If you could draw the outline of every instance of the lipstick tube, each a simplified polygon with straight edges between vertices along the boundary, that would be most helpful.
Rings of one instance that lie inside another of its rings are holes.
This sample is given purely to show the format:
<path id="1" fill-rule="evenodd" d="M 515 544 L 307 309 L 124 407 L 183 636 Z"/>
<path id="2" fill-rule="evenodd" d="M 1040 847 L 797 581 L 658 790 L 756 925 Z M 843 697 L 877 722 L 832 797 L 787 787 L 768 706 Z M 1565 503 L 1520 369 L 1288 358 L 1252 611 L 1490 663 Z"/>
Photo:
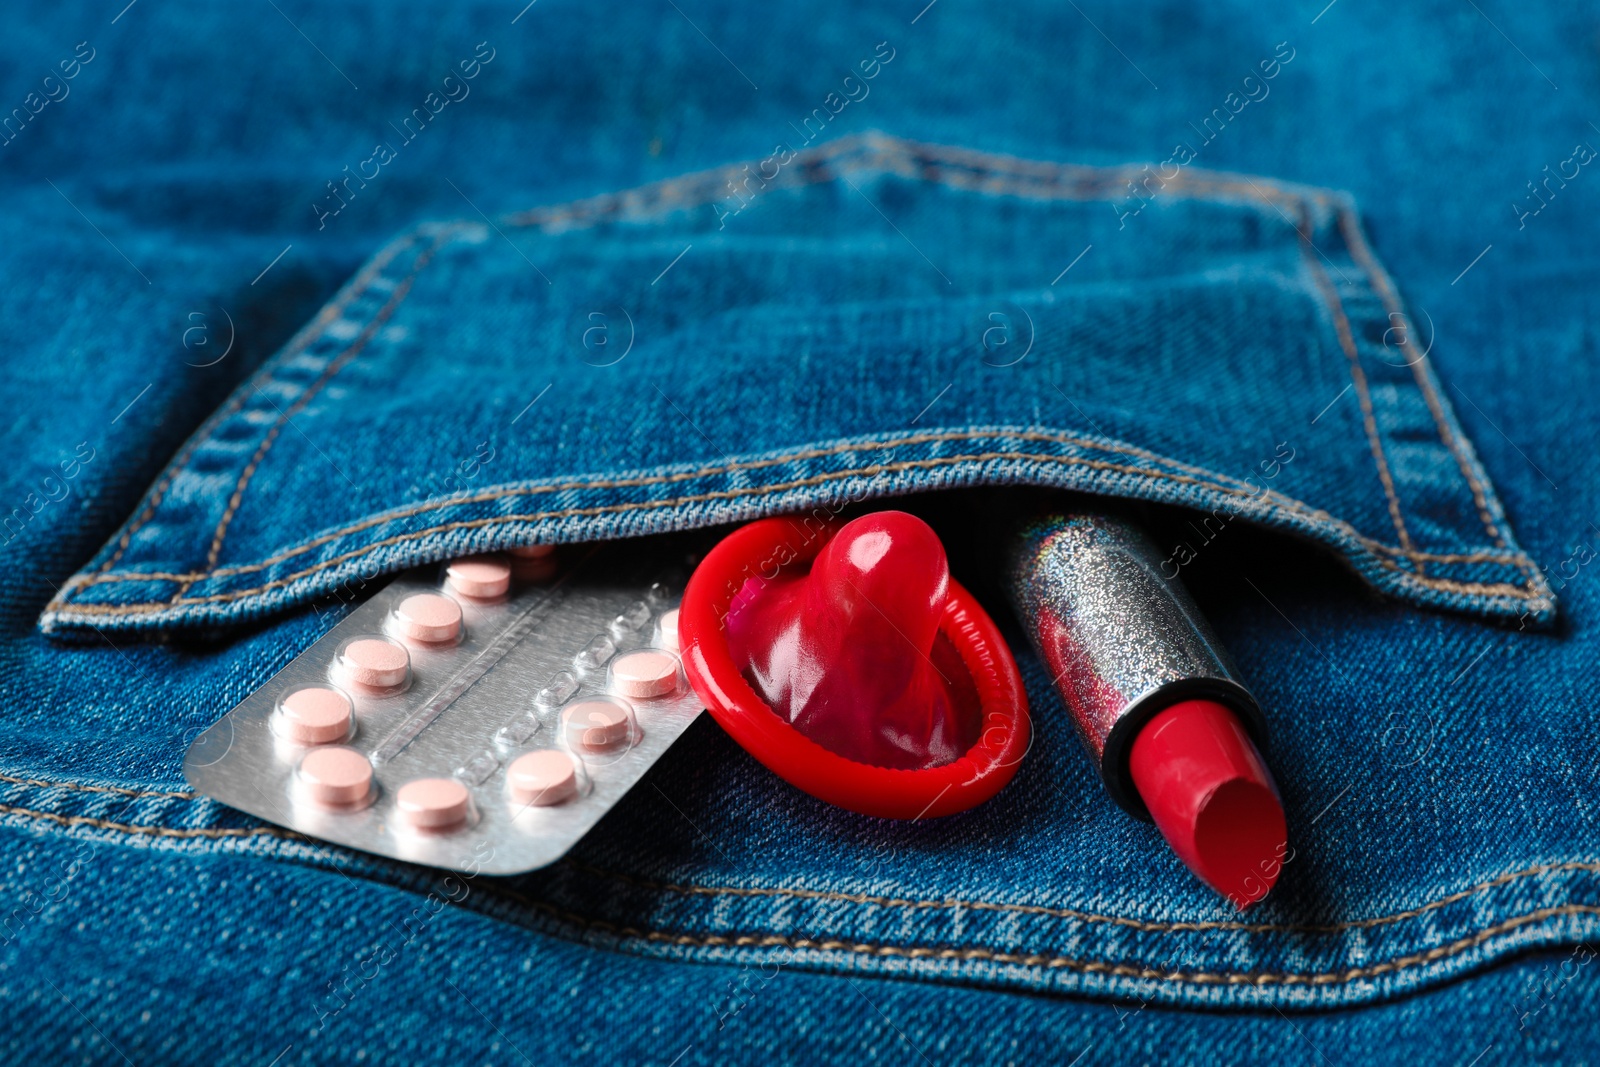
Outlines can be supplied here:
<path id="1" fill-rule="evenodd" d="M 1268 734 L 1265 717 L 1181 583 L 1160 573 L 1161 554 L 1139 528 L 1122 518 L 1100 513 L 1047 513 L 1024 524 L 1013 545 L 1008 572 L 1012 599 L 1112 799 L 1131 816 L 1156 823 L 1168 842 L 1195 874 L 1243 908 L 1265 896 L 1277 876 L 1286 846 L 1285 822 L 1275 786 L 1259 751 Z"/>

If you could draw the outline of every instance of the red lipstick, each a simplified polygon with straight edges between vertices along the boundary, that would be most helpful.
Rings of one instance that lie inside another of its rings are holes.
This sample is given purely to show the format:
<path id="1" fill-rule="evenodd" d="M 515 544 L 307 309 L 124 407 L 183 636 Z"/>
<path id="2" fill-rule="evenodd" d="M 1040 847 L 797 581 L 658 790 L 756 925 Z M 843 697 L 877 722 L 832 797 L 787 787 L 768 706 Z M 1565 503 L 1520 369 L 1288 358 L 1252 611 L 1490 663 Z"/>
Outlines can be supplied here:
<path id="1" fill-rule="evenodd" d="M 1182 585 L 1160 574 L 1161 555 L 1139 528 L 1120 518 L 1098 514 L 1049 514 L 1025 525 L 1009 568 L 1013 599 L 1112 798 L 1132 816 L 1153 821 L 1171 847 L 1195 875 L 1244 910 L 1265 896 L 1275 883 L 1287 848 L 1286 822 L 1276 787 L 1259 750 L 1267 735 L 1264 716 Z"/>

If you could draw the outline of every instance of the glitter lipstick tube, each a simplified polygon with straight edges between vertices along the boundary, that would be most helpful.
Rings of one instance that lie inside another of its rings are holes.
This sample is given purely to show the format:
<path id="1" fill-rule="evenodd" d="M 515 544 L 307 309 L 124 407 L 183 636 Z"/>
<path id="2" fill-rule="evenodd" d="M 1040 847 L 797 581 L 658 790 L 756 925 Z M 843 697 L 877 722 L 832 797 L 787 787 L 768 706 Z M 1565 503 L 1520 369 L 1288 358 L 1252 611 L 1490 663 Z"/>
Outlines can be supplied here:
<path id="1" fill-rule="evenodd" d="M 1168 842 L 1195 874 L 1243 908 L 1263 896 L 1276 876 L 1286 838 L 1281 801 L 1259 751 L 1267 736 L 1265 717 L 1181 583 L 1161 574 L 1161 554 L 1139 528 L 1123 518 L 1099 513 L 1047 513 L 1024 523 L 1014 541 L 1007 575 L 1014 603 L 1112 799 L 1134 817 L 1155 822 Z"/>

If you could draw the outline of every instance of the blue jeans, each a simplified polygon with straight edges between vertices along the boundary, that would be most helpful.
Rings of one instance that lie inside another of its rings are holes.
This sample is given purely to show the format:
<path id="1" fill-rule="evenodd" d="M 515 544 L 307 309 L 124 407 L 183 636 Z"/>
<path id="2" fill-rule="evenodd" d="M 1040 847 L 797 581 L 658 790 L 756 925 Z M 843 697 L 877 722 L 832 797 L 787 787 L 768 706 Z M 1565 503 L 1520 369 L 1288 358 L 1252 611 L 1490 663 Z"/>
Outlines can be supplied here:
<path id="1" fill-rule="evenodd" d="M 1597 1044 L 1595 730 L 1585 705 L 1597 679 L 1596 376 L 1587 321 L 1595 275 L 1589 24 L 1578 11 L 1166 4 L 831 11 L 739 5 L 217 7 L 190 3 L 29 10 L 5 40 L 2 378 L 11 415 L 0 519 L 10 570 L 0 648 L 0 974 L 10 1060 L 152 1063 L 527 1060 L 1065 1061 L 1582 1061 Z M 1031 495 L 1066 491 L 1134 500 L 1266 709 L 1293 844 L 1275 893 L 1241 920 L 1105 797 L 1037 658 L 1010 632 L 1031 695 L 1036 742 L 1013 784 L 977 811 L 909 825 L 856 817 L 795 793 L 702 719 L 566 861 L 526 877 L 463 878 L 328 847 L 195 796 L 178 771 L 187 741 L 284 665 L 394 570 L 525 541 L 633 538 L 886 497 L 931 519 L 951 547 L 953 574 L 1003 614 L 993 516 Z"/>

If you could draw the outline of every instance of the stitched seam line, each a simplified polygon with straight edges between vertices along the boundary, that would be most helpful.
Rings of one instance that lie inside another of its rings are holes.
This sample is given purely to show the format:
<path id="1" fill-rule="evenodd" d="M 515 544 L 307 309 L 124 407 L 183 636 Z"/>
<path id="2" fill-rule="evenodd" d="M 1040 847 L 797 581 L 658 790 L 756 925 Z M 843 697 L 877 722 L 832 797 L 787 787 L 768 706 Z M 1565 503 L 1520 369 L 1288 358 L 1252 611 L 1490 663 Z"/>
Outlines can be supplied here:
<path id="1" fill-rule="evenodd" d="M 1263 493 L 1244 490 L 1242 481 L 1122 442 L 1101 442 L 1067 432 L 1053 433 L 1008 429 L 991 432 L 931 432 L 886 440 L 799 450 L 756 460 L 704 466 L 663 476 L 576 479 L 547 485 L 495 487 L 472 495 L 424 502 L 363 519 L 284 550 L 254 563 L 194 572 L 136 572 L 81 576 L 68 586 L 85 586 L 117 581 L 171 580 L 181 582 L 255 572 L 354 533 L 430 511 L 524 495 L 540 495 L 579 489 L 645 487 L 756 470 L 808 459 L 935 442 L 970 441 L 993 437 L 1075 445 L 1097 451 L 1129 454 L 1195 474 L 1234 494 L 1271 500 L 1284 509 L 1317 521 L 1342 522 L 1330 514 L 1270 488 Z M 1434 553 L 1416 549 L 1406 550 L 1369 538 L 1361 539 L 1364 546 L 1387 554 L 1441 562 L 1498 562 L 1529 574 L 1529 562 L 1517 552 Z"/>
<path id="2" fill-rule="evenodd" d="M 1297 984 L 1323 985 L 1349 982 L 1423 964 L 1463 952 L 1501 933 L 1548 918 L 1576 914 L 1600 914 L 1600 907 L 1574 904 L 1544 908 L 1506 920 L 1444 946 L 1366 967 L 1314 974 L 1170 972 L 1132 965 L 1087 961 L 1071 957 L 1003 952 L 984 948 L 949 948 L 911 947 L 763 935 L 691 935 L 639 929 L 584 917 L 519 893 L 504 892 L 525 905 L 586 928 L 607 930 L 621 936 L 689 946 L 767 947 L 777 946 L 824 951 L 846 950 L 859 954 L 949 960 L 984 960 L 1050 968 L 1065 967 L 1085 973 L 1099 973 L 1185 983 L 1242 985 Z M 243 838 L 269 836 L 301 841 L 310 839 L 276 827 L 186 829 L 135 825 L 83 816 L 68 816 L 0 804 L 0 814 L 35 818 L 66 826 L 89 826 L 133 835 L 175 838 Z"/>
<path id="3" fill-rule="evenodd" d="M 0 782 L 18 785 L 51 789 L 61 789 L 78 792 L 103 793 L 140 798 L 164 798 L 193 800 L 198 799 L 198 795 L 192 792 L 150 791 L 111 786 L 27 778 L 0 773 Z"/>
<path id="4" fill-rule="evenodd" d="M 1025 161 L 968 150 L 943 148 L 939 146 L 921 145 L 892 138 L 874 132 L 862 135 L 857 139 L 847 138 L 800 155 L 800 159 L 807 183 L 824 180 L 830 177 L 815 165 L 863 147 L 889 160 L 911 163 L 943 159 L 972 167 L 980 178 L 991 175 L 997 179 L 1010 178 L 1015 180 L 1020 173 L 1033 168 Z M 553 209 L 547 213 L 536 210 L 522 216 L 528 224 L 581 216 L 581 206 L 602 203 L 621 205 L 628 202 L 630 198 L 637 199 L 647 190 L 655 189 L 657 195 L 677 182 L 677 188 L 690 189 L 696 184 L 732 168 L 716 168 L 677 179 L 671 179 L 654 187 L 647 187 L 570 204 L 563 208 Z M 1248 183 L 1248 188 L 1233 179 L 1223 177 L 1213 178 L 1208 175 L 1184 175 L 1183 185 L 1198 190 L 1230 192 L 1250 201 L 1275 204 L 1278 199 L 1263 192 L 1254 181 Z M 404 291 L 391 299 L 378 314 L 382 316 L 392 315 L 394 310 L 409 292 L 413 281 L 427 261 L 453 231 L 443 227 L 435 236 L 434 243 L 414 268 L 403 285 Z M 1392 483 L 1388 477 L 1387 465 L 1382 456 L 1382 443 L 1378 441 L 1378 457 L 1381 478 L 1390 497 L 1391 516 L 1395 521 L 1401 538 L 1403 554 L 1414 553 L 1398 510 L 1398 503 L 1392 493 Z M 1310 224 L 1305 218 L 1308 203 L 1327 204 L 1333 194 L 1325 190 L 1316 190 L 1305 196 L 1279 189 L 1270 180 L 1266 183 L 1275 193 L 1298 206 L 1302 214 L 1303 224 Z M 208 554 L 208 571 L 215 563 L 227 525 L 242 498 L 242 493 L 249 479 L 242 474 L 233 499 L 214 536 L 212 552 Z M 1068 172 L 1060 165 L 1036 164 L 1038 172 L 1050 175 L 1052 180 L 1058 180 L 1062 174 L 1074 173 L 1107 177 L 1107 172 L 1080 167 Z M 365 279 L 352 284 L 350 300 L 364 291 L 381 272 L 381 264 L 374 262 L 369 268 L 377 268 Z M 943 181 L 947 177 L 940 168 L 924 166 L 922 170 L 913 172 L 913 177 L 925 180 Z M 255 466 L 265 455 L 281 429 L 281 425 L 276 426 L 246 473 L 253 474 Z M 1442 439 L 1448 448 L 1456 452 L 1459 463 L 1464 459 L 1453 445 L 1445 423 L 1436 415 Z M 1011 188 L 1002 180 L 986 182 L 985 188 L 996 187 L 998 191 L 1004 192 Z M 1084 198 L 1084 189 L 1063 190 L 1064 198 Z M 356 352 L 348 350 L 335 361 L 340 369 Z M 1476 583 L 1468 585 L 1457 585 L 1456 590 L 1475 596 Z M 1368 270 L 1369 280 L 1376 287 L 1386 280 Z M 1424 386 L 1424 391 L 1430 400 L 1430 408 L 1438 402 L 1431 389 Z M 178 604 L 187 587 L 179 589 L 172 599 L 171 604 Z M 1341 306 L 1335 310 L 1336 319 L 1343 320 L 1343 311 Z M 1478 480 L 1468 472 L 1469 484 L 1476 487 Z M 331 375 L 326 375 L 314 388 L 320 388 Z M 1367 260 L 1373 267 L 1377 266 L 1376 260 L 1368 254 Z M 1423 568 L 1414 556 L 1410 556 L 1420 572 Z M 325 327 L 324 323 L 312 336 L 319 335 Z M 1012 173 L 1008 175 L 1000 172 L 1010 166 Z M 1363 404 L 1370 417 L 1370 402 Z M 1129 168 L 1122 168 L 1111 171 L 1119 174 Z M 1353 373 L 1359 373 L 1359 365 L 1353 365 Z M 1526 568 L 1519 560 L 1518 567 L 1526 572 Z M 293 410 L 299 410 L 302 402 L 297 402 Z M 366 334 L 358 344 L 364 347 Z M 1475 490 L 1474 501 L 1481 499 Z M 877 165 L 883 168 L 884 164 L 881 158 Z M 1302 231 L 1302 240 L 1309 240 Z M 1503 548 L 1504 541 L 1496 539 Z M 1341 334 L 1341 344 L 1346 338 Z M 1313 268 L 1321 271 L 1313 262 Z"/>
<path id="5" fill-rule="evenodd" d="M 1293 985 L 1325 986 L 1354 982 L 1408 969 L 1458 955 L 1496 936 L 1530 924 L 1561 916 L 1600 914 L 1600 906 L 1573 904 L 1550 907 L 1519 915 L 1448 944 L 1373 965 L 1330 972 L 1310 973 L 1241 972 L 1185 972 L 1043 954 L 1008 952 L 979 947 L 967 948 L 893 945 L 775 935 L 686 934 L 636 928 L 589 918 L 516 894 L 510 894 L 524 904 L 582 928 L 602 930 L 620 937 L 688 947 L 782 947 L 823 951 L 844 951 L 861 955 L 962 962 L 985 961 L 1051 969 L 1066 968 L 1080 973 L 1144 979 L 1176 984 L 1244 986 Z"/>
<path id="6" fill-rule="evenodd" d="M 1204 486 L 1200 480 L 1169 473 L 1081 458 L 1016 452 L 995 452 L 903 462 L 854 471 L 832 472 L 752 490 L 723 490 L 658 501 L 632 502 L 519 515 L 502 515 L 442 524 L 376 541 L 301 571 L 251 588 L 193 598 L 175 598 L 171 601 L 124 604 L 73 604 L 70 609 L 81 614 L 115 615 L 145 613 L 164 608 L 234 600 L 284 586 L 306 576 L 383 547 L 458 529 L 475 529 L 504 523 L 594 516 L 666 508 L 719 499 L 749 500 L 798 488 L 856 477 L 873 477 L 882 472 L 937 468 L 962 463 L 976 463 L 1004 460 L 1048 463 L 1127 473 Z M 1428 587 L 1477 595 L 1494 594 L 1521 600 L 1542 599 L 1537 594 L 1506 583 L 1462 582 L 1414 574 L 1377 555 L 1373 562 L 1396 572 L 1400 579 Z M 1216 485 L 1207 487 L 1242 495 L 1242 491 Z M 1347 524 L 1335 521 L 1340 530 L 1349 530 Z"/>
<path id="7" fill-rule="evenodd" d="M 133 824 L 79 815 L 65 815 L 0 803 L 0 816 L 9 815 L 39 819 L 67 827 L 86 826 L 133 835 L 172 838 L 231 838 L 276 837 L 288 840 L 309 841 L 304 836 L 275 826 L 264 826 L 249 828 L 178 828 Z"/>
<path id="8" fill-rule="evenodd" d="M 798 166 L 782 172 L 770 186 L 792 189 L 836 179 L 840 175 L 827 169 L 885 171 L 915 180 L 933 180 L 969 190 L 988 190 L 1053 199 L 1118 199 L 1125 195 L 1125 181 L 1144 172 L 1139 164 L 1099 167 L 1029 160 L 968 149 L 909 141 L 872 131 L 843 137 L 796 155 Z M 744 164 L 734 163 L 553 207 L 541 207 L 500 217 L 504 226 L 543 227 L 572 221 L 597 222 L 632 208 L 638 213 L 662 213 L 665 209 L 707 203 L 708 193 L 720 193 L 729 177 L 741 177 Z M 1162 190 L 1190 198 L 1219 200 L 1231 195 L 1257 203 L 1296 206 L 1307 200 L 1324 207 L 1335 200 L 1333 191 L 1311 187 L 1287 188 L 1273 179 L 1241 180 L 1219 172 L 1184 172 Z M 940 163 L 967 169 L 946 172 Z"/>
<path id="9" fill-rule="evenodd" d="M 1035 915 L 1125 926 L 1145 932 L 1225 930 L 1258 933 L 1286 932 L 1323 934 L 1394 924 L 1525 878 L 1560 871 L 1600 872 L 1600 862 L 1572 861 L 1544 864 L 1510 872 L 1411 909 L 1372 918 L 1325 925 L 1269 924 L 1203 921 L 1189 922 L 1148 921 L 1040 905 L 947 898 L 938 900 L 897 898 L 879 895 L 770 887 L 701 886 L 656 882 L 618 872 L 610 872 L 568 858 L 566 865 L 590 875 L 652 891 L 688 895 L 768 897 L 824 900 L 913 909 L 960 908 Z M 202 798 L 193 792 L 135 790 L 120 787 L 26 778 L 0 773 L 0 781 L 18 785 L 82 792 L 195 801 Z M 90 819 L 89 825 L 145 832 L 135 825 Z M 5 808 L 9 813 L 50 817 L 47 813 L 13 806 Z"/>
<path id="10" fill-rule="evenodd" d="M 893 439 L 797 450 L 748 461 L 713 464 L 660 476 L 576 479 L 556 484 L 519 487 L 497 487 L 467 496 L 425 502 L 382 513 L 319 536 L 254 563 L 180 575 L 162 575 L 175 580 L 207 577 L 216 578 L 263 570 L 283 560 L 362 530 L 433 510 L 523 495 L 539 495 L 577 489 L 646 487 L 769 468 L 810 459 L 928 443 L 975 440 L 991 436 L 1077 445 L 1099 451 L 1126 453 L 1185 470 L 1221 483 L 1242 486 L 1244 482 L 1125 443 L 1110 441 L 1103 443 L 1067 432 L 1053 433 L 1007 430 L 994 435 L 970 431 L 921 433 Z M 1300 512 L 1322 516 L 1326 514 L 1270 489 L 1267 494 Z M 115 580 L 136 580 L 155 576 L 148 571 L 124 576 L 92 577 L 76 584 L 86 585 Z"/>
<path id="11" fill-rule="evenodd" d="M 302 351 L 363 292 L 401 250 L 416 239 L 415 233 L 407 233 L 378 253 L 341 293 L 315 316 L 270 363 L 251 376 L 252 392 L 269 381 L 277 367 Z M 174 459 L 152 492 L 148 505 L 133 523 L 124 530 L 115 553 L 100 567 L 101 573 L 110 570 L 124 555 L 133 537 L 152 517 L 171 484 L 200 446 L 209 442 L 211 432 L 243 406 L 250 393 L 240 389 L 222 411 L 207 421 Z"/>
<path id="12" fill-rule="evenodd" d="M 1469 459 L 1445 416 L 1429 376 L 1420 365 L 1426 354 L 1408 358 L 1408 363 L 1429 408 L 1440 434 L 1455 458 L 1458 466 L 1468 483 L 1481 520 L 1490 538 L 1500 547 L 1505 547 L 1506 543 L 1488 508 L 1486 492 Z M 1407 327 L 1401 337 L 1401 348 L 1409 352 L 1413 350 L 1410 340 L 1410 319 L 1404 313 L 1396 290 L 1386 271 L 1369 248 L 1358 222 L 1351 213 L 1341 212 L 1340 225 L 1347 247 L 1369 276 L 1387 311 L 1392 315 L 1399 315 Z"/>
<path id="13" fill-rule="evenodd" d="M 898 898 L 878 895 L 770 887 L 698 886 L 656 882 L 616 872 L 602 870 L 569 858 L 564 864 L 586 874 L 621 882 L 647 891 L 689 895 L 724 896 L 833 901 L 917 910 L 962 909 L 1031 915 L 1121 926 L 1152 933 L 1195 932 L 1214 930 L 1259 933 L 1328 934 L 1379 927 L 1410 919 L 1520 880 L 1553 872 L 1578 871 L 1600 874 L 1600 862 L 1570 861 L 1543 864 L 1504 874 L 1413 908 L 1383 916 L 1324 925 L 1278 924 L 1254 924 L 1225 921 L 1151 921 L 1086 912 L 1075 909 L 1006 902 L 976 901 L 952 898 L 938 900 Z"/>
<path id="14" fill-rule="evenodd" d="M 415 280 L 445 240 L 445 234 L 435 235 L 433 243 L 420 254 L 404 279 L 399 282 L 383 307 L 375 314 L 352 344 L 331 361 L 317 380 L 305 389 L 289 408 L 283 410 L 250 462 L 241 473 L 229 503 L 216 528 L 207 558 L 206 568 L 208 572 L 215 566 L 232 519 L 256 470 L 294 415 L 303 410 L 331 379 L 361 352 L 407 296 Z M 172 599 L 175 604 L 187 590 L 187 585 L 178 590 Z"/>
<path id="15" fill-rule="evenodd" d="M 126 527 L 120 537 L 116 549 L 99 569 L 100 574 L 110 571 L 121 559 L 130 545 L 133 537 L 152 518 L 177 475 L 204 441 L 208 440 L 211 427 L 207 427 L 203 432 L 193 437 L 174 459 L 152 491 L 147 505 L 134 522 Z M 244 405 L 245 394 L 241 393 L 233 398 L 214 421 L 213 426 L 225 421 Z"/>
<path id="16" fill-rule="evenodd" d="M 1308 231 L 1310 222 L 1303 207 L 1300 222 L 1297 227 L 1303 256 L 1334 320 L 1335 332 L 1347 358 L 1350 374 L 1361 408 L 1363 424 L 1387 501 L 1388 510 L 1401 545 L 1409 551 L 1412 547 L 1374 414 L 1367 380 L 1341 297 L 1320 262 L 1315 257 L 1316 251 Z M 1422 574 L 1422 564 L 1417 562 L 1418 573 Z"/>
<path id="17" fill-rule="evenodd" d="M 1544 864 L 1510 872 L 1417 907 L 1389 915 L 1324 926 L 1249 924 L 1222 922 L 1152 922 L 1046 906 L 953 899 L 919 900 L 837 892 L 764 887 L 693 886 L 656 882 L 616 872 L 609 872 L 569 859 L 562 862 L 582 872 L 646 889 L 688 895 L 771 896 L 802 899 L 816 899 L 915 908 L 953 907 L 1033 914 L 1126 926 L 1149 932 L 1198 931 L 1217 929 L 1247 932 L 1324 933 L 1386 925 L 1409 919 L 1519 880 L 1557 871 L 1583 871 L 1600 874 L 1600 862 L 1570 861 Z M 271 825 L 252 828 L 172 828 L 124 823 L 85 816 L 70 816 L 0 803 L 0 814 L 37 818 L 68 826 L 84 825 L 141 836 L 216 837 L 274 836 L 289 840 L 307 840 L 301 834 Z M 65 782 L 45 782 L 0 775 L 9 782 L 91 792 L 105 792 L 199 800 L 197 793 L 142 792 Z"/>
<path id="18" fill-rule="evenodd" d="M 82 578 L 73 585 L 84 587 L 122 582 L 192 582 L 209 576 L 203 572 L 128 571 Z M 1426 560 L 1449 563 L 1469 563 L 1484 562 L 1513 568 L 1526 572 L 1524 561 L 1493 551 L 1457 554 L 1451 553 L 1432 553 L 1419 550 L 1413 555 Z M 1375 543 L 1367 543 L 1362 546 L 1378 552 L 1399 555 L 1399 551 L 1392 546 Z M 485 498 L 475 497 L 452 501 L 451 504 L 470 504 Z M 591 482 L 565 486 L 566 489 L 591 487 Z M 518 495 L 516 490 L 509 489 L 503 494 L 496 494 L 492 499 L 502 495 Z M 376 526 L 395 519 L 391 517 L 370 523 Z M 208 575 L 214 578 L 220 575 L 219 571 Z M 1318 513 L 1312 512 L 1307 517 L 1316 517 Z M 52 607 L 61 606 L 58 600 Z M 1296 510 L 1294 514 L 1308 514 Z"/>

